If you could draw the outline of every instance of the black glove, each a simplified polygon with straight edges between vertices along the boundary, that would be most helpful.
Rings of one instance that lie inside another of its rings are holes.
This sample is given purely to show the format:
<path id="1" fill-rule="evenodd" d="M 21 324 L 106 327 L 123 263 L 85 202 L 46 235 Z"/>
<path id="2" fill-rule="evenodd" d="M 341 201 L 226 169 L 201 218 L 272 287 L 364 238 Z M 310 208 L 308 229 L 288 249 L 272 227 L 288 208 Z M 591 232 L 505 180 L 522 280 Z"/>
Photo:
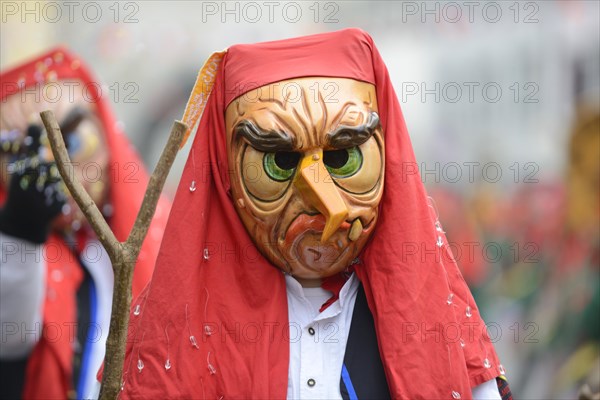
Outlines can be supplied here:
<path id="1" fill-rule="evenodd" d="M 28 134 L 24 142 L 27 147 L 26 156 L 13 164 L 14 171 L 9 184 L 7 200 L 0 212 L 0 231 L 11 236 L 27 240 L 34 243 L 41 244 L 47 240 L 50 231 L 51 223 L 58 215 L 66 201 L 66 197 L 62 182 L 56 164 L 52 162 L 40 162 L 38 155 L 42 131 L 40 127 L 33 125 L 28 128 Z"/>

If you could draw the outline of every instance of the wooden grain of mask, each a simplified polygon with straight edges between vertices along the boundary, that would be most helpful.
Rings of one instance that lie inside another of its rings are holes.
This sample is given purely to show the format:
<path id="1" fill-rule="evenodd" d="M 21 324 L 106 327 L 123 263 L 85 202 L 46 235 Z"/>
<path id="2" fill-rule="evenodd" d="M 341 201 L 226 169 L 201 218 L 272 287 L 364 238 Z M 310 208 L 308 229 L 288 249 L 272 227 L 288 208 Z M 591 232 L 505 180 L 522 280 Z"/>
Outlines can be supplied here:
<path id="1" fill-rule="evenodd" d="M 250 91 L 232 101 L 226 111 L 226 124 L 229 162 L 233 171 L 231 186 L 237 212 L 260 251 L 279 268 L 301 278 L 327 277 L 346 269 L 363 248 L 375 225 L 383 187 L 384 173 L 384 139 L 379 120 L 375 88 L 372 84 L 344 78 L 309 77 L 277 82 Z"/>

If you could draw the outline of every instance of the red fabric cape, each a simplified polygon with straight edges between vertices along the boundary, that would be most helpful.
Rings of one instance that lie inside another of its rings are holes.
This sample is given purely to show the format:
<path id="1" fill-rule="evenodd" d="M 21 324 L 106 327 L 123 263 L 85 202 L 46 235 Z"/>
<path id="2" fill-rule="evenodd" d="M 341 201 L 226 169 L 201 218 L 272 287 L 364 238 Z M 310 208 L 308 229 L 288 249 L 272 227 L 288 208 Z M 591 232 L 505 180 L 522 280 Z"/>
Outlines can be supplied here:
<path id="1" fill-rule="evenodd" d="M 386 68 L 370 36 L 357 28 L 335 32 L 253 45 L 237 45 L 229 48 L 218 73 L 214 89 L 201 120 L 180 182 L 151 284 L 134 304 L 140 306 L 142 312 L 132 315 L 128 354 L 125 362 L 123 398 L 285 398 L 287 393 L 289 341 L 286 289 L 283 274 L 258 253 L 237 215 L 232 203 L 228 172 L 224 110 L 230 101 L 248 90 L 280 80 L 305 76 L 347 77 L 375 84 L 386 147 L 385 185 L 377 227 L 355 270 L 365 289 L 369 306 L 374 316 L 381 355 L 393 398 L 453 398 L 453 391 L 463 399 L 471 398 L 471 387 L 500 375 L 500 366 L 494 349 L 483 330 L 484 326 L 469 290 L 452 258 L 443 233 L 436 229 L 436 220 L 418 173 L 406 126 Z M 198 189 L 190 192 L 191 181 L 196 181 Z M 472 317 L 466 315 L 467 304 L 472 308 Z"/>
<path id="2" fill-rule="evenodd" d="M 110 220 L 111 228 L 119 240 L 124 241 L 133 225 L 149 179 L 143 164 L 126 137 L 120 130 L 104 97 L 108 96 L 107 88 L 103 90 L 80 60 L 63 48 L 55 48 L 36 58 L 0 74 L 0 100 L 4 101 L 8 96 L 19 95 L 22 91 L 51 80 L 81 80 L 87 91 L 86 99 L 95 104 L 97 114 L 102 124 L 110 155 L 109 200 L 113 207 L 113 214 Z M 67 394 L 71 387 L 72 364 L 76 315 L 76 292 L 83 276 L 78 262 L 62 239 L 54 234 L 47 243 L 43 254 L 47 262 L 47 291 L 43 314 L 44 333 L 35 348 L 29 361 L 24 398 L 31 399 L 67 398 Z M 142 248 L 134 274 L 133 295 L 137 296 L 150 280 L 170 207 L 170 202 L 163 197 L 159 202 L 156 214 Z M 51 279 L 53 271 L 60 271 L 62 280 Z M 6 196 L 5 189 L 0 184 L 0 204 Z M 33 94 L 28 94 L 24 99 L 34 99 Z M 73 90 L 83 90 L 80 85 Z"/>

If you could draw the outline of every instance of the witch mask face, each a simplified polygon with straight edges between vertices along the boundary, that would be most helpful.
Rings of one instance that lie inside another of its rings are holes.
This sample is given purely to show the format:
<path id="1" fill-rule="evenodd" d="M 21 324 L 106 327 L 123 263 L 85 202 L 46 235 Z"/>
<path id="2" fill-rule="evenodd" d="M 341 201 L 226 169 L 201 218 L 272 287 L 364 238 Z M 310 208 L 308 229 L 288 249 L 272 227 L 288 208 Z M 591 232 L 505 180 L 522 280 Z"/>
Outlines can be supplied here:
<path id="1" fill-rule="evenodd" d="M 226 122 L 229 164 L 232 168 L 231 188 L 235 206 L 242 221 L 260 251 L 279 268 L 300 278 L 310 279 L 331 276 L 346 269 L 363 248 L 375 226 L 383 187 L 384 171 L 384 140 L 379 121 L 375 88 L 372 84 L 344 78 L 299 78 L 266 85 L 246 93 L 232 101 L 226 111 Z"/>
<path id="2" fill-rule="evenodd" d="M 9 164 L 22 156 L 13 149 L 24 149 L 24 141 L 29 124 L 43 125 L 38 113 L 51 108 L 59 122 L 72 164 L 72 175 L 80 182 L 97 205 L 101 208 L 108 194 L 109 177 L 108 179 L 109 153 L 104 136 L 103 129 L 94 104 L 90 102 L 89 95 L 76 88 L 88 88 L 84 82 L 78 80 L 57 81 L 51 85 L 28 88 L 26 97 L 21 91 L 4 99 L 0 113 L 0 131 L 14 133 L 12 140 L 6 143 L 12 146 L 13 152 L 0 149 L 0 186 L 8 187 L 9 174 L 7 169 Z M 71 227 L 79 227 L 86 223 L 86 219 L 73 198 L 68 195 L 67 202 L 71 212 L 61 214 L 53 223 L 54 228 L 61 230 Z M 49 144 L 46 139 L 41 159 L 45 162 L 50 161 L 51 155 Z"/>

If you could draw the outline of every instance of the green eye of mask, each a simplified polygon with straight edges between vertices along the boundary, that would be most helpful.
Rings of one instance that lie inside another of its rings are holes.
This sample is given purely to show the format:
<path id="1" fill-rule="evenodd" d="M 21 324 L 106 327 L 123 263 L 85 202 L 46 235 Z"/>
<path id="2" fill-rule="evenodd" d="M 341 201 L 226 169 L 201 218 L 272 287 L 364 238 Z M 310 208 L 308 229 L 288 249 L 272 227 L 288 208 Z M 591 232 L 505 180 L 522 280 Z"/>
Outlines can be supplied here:
<path id="1" fill-rule="evenodd" d="M 363 156 L 359 148 L 355 146 L 347 149 L 326 151 L 324 153 L 323 160 L 327 169 L 332 176 L 336 178 L 346 178 L 351 176 L 360 170 L 363 160 Z"/>
<path id="2" fill-rule="evenodd" d="M 269 153 L 265 153 L 263 160 L 263 167 L 268 176 L 273 180 L 282 182 L 290 179 L 293 175 L 300 159 L 300 154 L 296 152 L 288 152 L 280 151 L 282 152 Z"/>

